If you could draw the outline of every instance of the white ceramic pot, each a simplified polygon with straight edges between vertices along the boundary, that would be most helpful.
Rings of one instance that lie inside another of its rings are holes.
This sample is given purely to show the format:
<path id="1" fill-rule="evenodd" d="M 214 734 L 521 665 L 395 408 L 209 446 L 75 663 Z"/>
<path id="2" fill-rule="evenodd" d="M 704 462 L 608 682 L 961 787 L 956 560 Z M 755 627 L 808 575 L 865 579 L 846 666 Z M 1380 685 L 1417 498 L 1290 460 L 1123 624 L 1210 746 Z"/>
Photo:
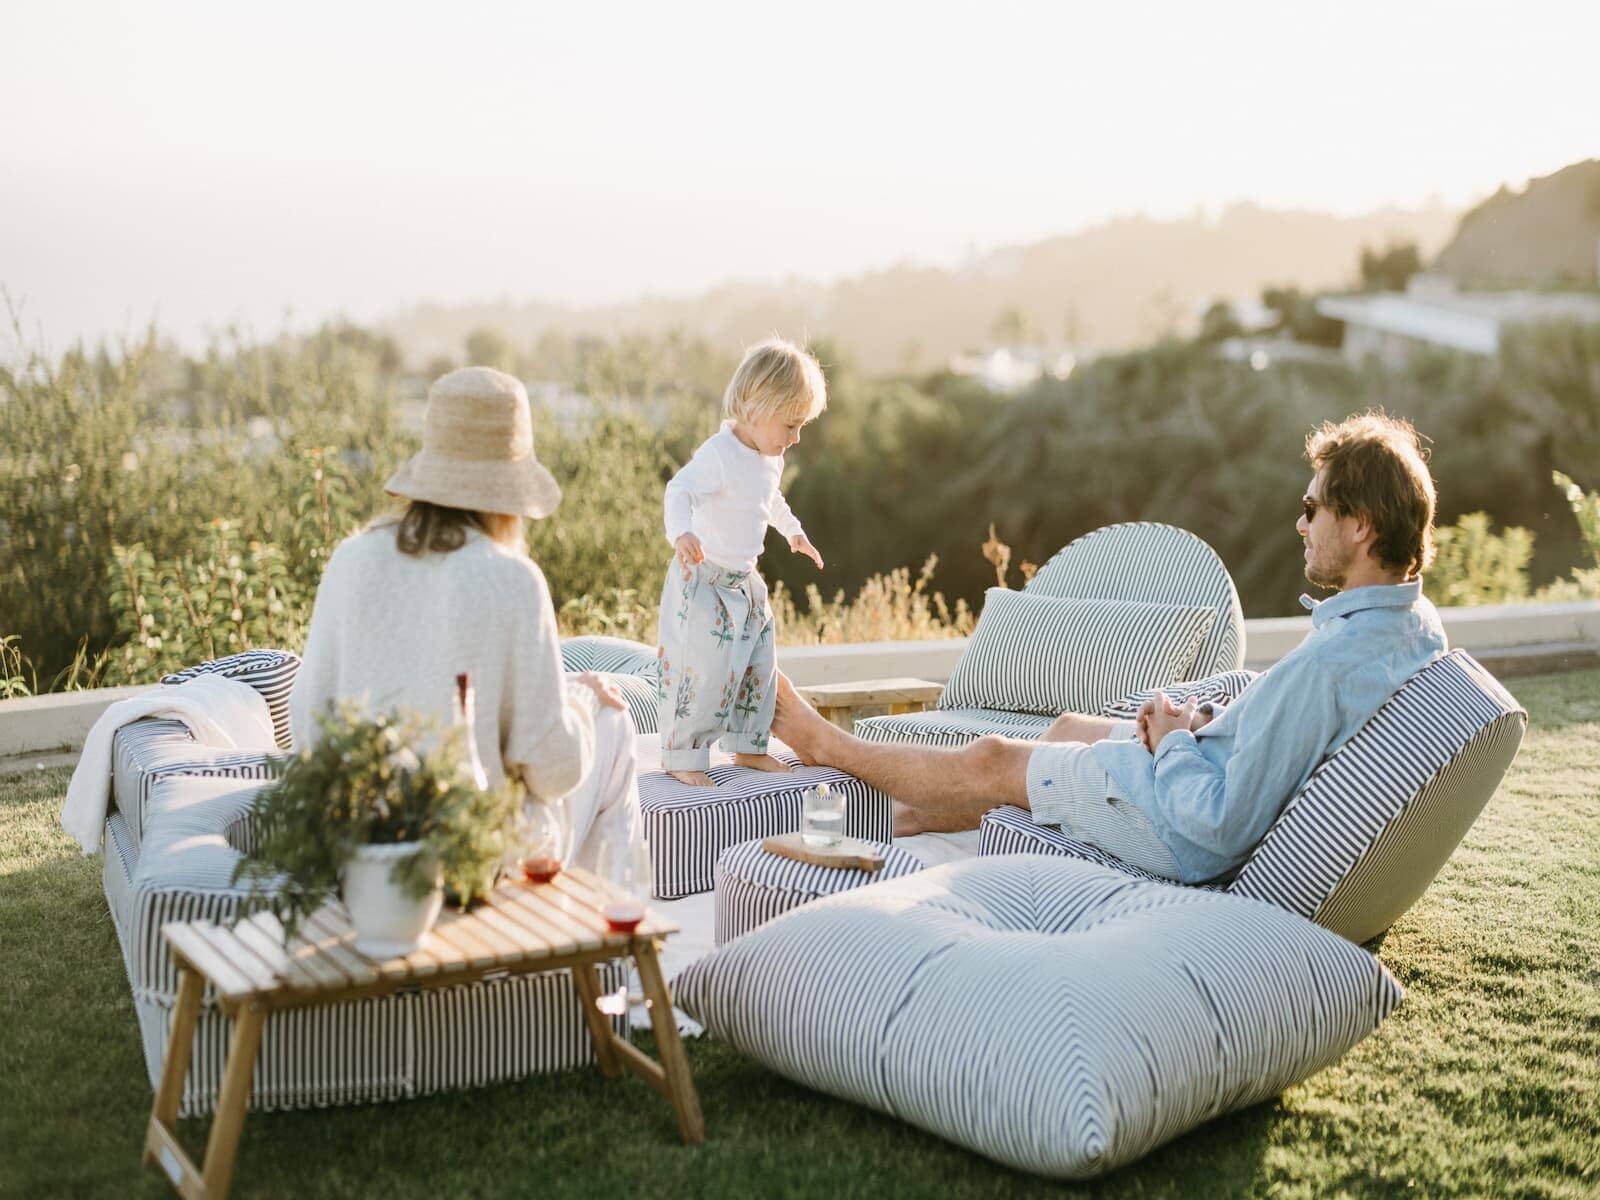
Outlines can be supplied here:
<path id="1" fill-rule="evenodd" d="M 356 932 L 355 949 L 370 958 L 389 958 L 414 952 L 442 909 L 443 882 L 436 871 L 434 888 L 421 898 L 411 896 L 389 878 L 392 869 L 398 861 L 422 851 L 419 842 L 361 845 L 343 871 L 342 882 L 343 900 Z"/>

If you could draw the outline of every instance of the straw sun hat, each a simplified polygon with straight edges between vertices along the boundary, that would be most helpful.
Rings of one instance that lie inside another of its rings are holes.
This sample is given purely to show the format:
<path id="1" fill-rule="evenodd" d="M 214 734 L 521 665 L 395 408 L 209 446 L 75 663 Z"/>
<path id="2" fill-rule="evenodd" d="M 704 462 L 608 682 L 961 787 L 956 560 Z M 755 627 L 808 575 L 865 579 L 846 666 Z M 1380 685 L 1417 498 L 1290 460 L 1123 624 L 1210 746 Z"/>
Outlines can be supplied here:
<path id="1" fill-rule="evenodd" d="M 401 465 L 384 487 L 392 495 L 454 508 L 543 518 L 554 510 L 562 497 L 558 483 L 535 456 L 529 399 L 522 383 L 504 372 L 485 367 L 468 367 L 447 373 L 430 386 L 424 420 L 422 451 Z"/>

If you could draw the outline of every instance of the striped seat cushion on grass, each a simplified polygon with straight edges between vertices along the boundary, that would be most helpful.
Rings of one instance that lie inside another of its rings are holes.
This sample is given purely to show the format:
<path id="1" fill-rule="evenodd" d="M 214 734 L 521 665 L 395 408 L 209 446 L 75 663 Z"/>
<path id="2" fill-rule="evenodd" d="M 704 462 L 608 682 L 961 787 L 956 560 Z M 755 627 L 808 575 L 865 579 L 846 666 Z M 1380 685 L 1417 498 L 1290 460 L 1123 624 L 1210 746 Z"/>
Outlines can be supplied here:
<path id="1" fill-rule="evenodd" d="M 560 653 L 564 669 L 570 672 L 593 671 L 655 677 L 657 670 L 657 653 L 655 647 L 626 639 L 600 635 L 585 635 L 561 639 Z"/>
<path id="2" fill-rule="evenodd" d="M 983 708 L 1057 716 L 1064 712 L 1092 713 L 1132 691 L 1189 678 L 1197 649 L 1216 617 L 1211 609 L 1177 605 L 1156 605 L 1110 600 L 1069 600 L 989 588 L 981 617 L 938 702 L 941 708 Z"/>
<path id="3" fill-rule="evenodd" d="M 1227 704 L 1235 701 L 1260 673 L 1243 668 L 1191 682 L 1170 684 L 1160 688 L 1173 702 L 1180 705 L 1190 700 Z M 1099 714 L 1122 719 L 1134 719 L 1142 705 L 1153 697 L 1155 688 L 1147 688 L 1120 698 L 1103 706 Z"/>
<path id="4" fill-rule="evenodd" d="M 656 677 L 619 672 L 600 671 L 600 675 L 620 691 L 636 734 L 657 733 L 659 718 L 658 687 Z M 568 671 L 569 686 L 571 680 L 578 672 Z"/>
<path id="5" fill-rule="evenodd" d="M 1412 678 L 1336 754 L 1326 761 L 1285 809 L 1230 887 L 1237 894 L 1266 900 L 1313 919 L 1355 941 L 1366 941 L 1389 927 L 1425 890 L 1495 791 L 1518 749 L 1528 716 L 1514 698 L 1471 656 L 1459 649 L 1435 661 Z"/>
<path id="6" fill-rule="evenodd" d="M 407 993 L 268 1016 L 251 1096 L 253 1109 L 295 1108 L 405 1097 L 568 1068 L 593 1061 L 593 1052 L 569 972 L 562 971 L 423 993 Z M 240 789 L 237 779 L 176 777 L 163 780 L 153 790 L 144 842 L 136 843 L 121 812 L 108 819 L 103 874 L 108 905 L 124 957 L 152 1087 L 160 1079 L 177 987 L 176 969 L 159 929 L 167 921 L 203 919 L 226 923 L 237 914 L 245 894 L 230 881 L 259 785 Z M 201 1116 L 214 1110 L 232 1025 L 215 1009 L 209 991 L 196 1033 L 193 1064 L 186 1080 L 180 1115 Z M 614 991 L 627 977 L 622 963 L 600 964 L 601 987 Z M 617 1017 L 612 1027 L 625 1034 L 625 1017 Z"/>
<path id="7" fill-rule="evenodd" d="M 184 776 L 224 778 L 236 781 L 235 786 L 243 786 L 244 781 L 266 781 L 277 775 L 272 755 L 256 751 L 225 750 L 195 743 L 186 725 L 179 721 L 159 718 L 145 718 L 121 727 L 114 736 L 112 756 L 113 794 L 116 809 L 122 813 L 135 846 L 142 841 L 152 789 L 164 780 Z"/>
<path id="8" fill-rule="evenodd" d="M 865 740 L 877 742 L 893 742 L 953 747 L 963 745 L 990 734 L 1030 740 L 1038 738 L 1050 727 L 1053 718 L 1034 714 L 1003 712 L 978 708 L 940 708 L 921 712 L 860 718 L 854 722 L 854 733 Z"/>
<path id="9" fill-rule="evenodd" d="M 1217 615 L 1196 654 L 1190 679 L 1236 670 L 1245 660 L 1245 623 L 1237 592 L 1225 566 L 1209 545 L 1188 531 L 1173 526 L 1147 522 L 1131 522 L 1102 527 L 1075 539 L 1050 559 L 1027 584 L 1027 594 L 1088 599 L 1107 599 L 1209 607 Z"/>
<path id="10" fill-rule="evenodd" d="M 1074 1180 L 1102 1175 L 1217 1115 L 1263 1101 L 1336 1060 L 1378 1026 L 1401 999 L 1401 988 L 1378 961 L 1359 947 L 1280 908 L 1225 894 L 1144 881 L 1074 859 L 1020 855 L 970 860 L 855 889 L 795 909 L 718 949 L 676 977 L 676 1001 L 717 1037 L 800 1084 L 882 1111 L 1011 1167 Z"/>
<path id="11" fill-rule="evenodd" d="M 888 796 L 834 768 L 801 766 L 798 757 L 778 746 L 773 755 L 796 769 L 785 775 L 714 763 L 708 773 L 717 785 L 714 789 L 685 785 L 662 771 L 641 771 L 638 782 L 641 809 L 652 861 L 655 895 L 662 899 L 675 899 L 714 888 L 716 858 L 728 847 L 755 839 L 798 831 L 801 822 L 802 792 L 824 782 L 847 799 L 845 835 L 869 841 L 888 841 L 892 835 L 892 816 Z"/>
<path id="12" fill-rule="evenodd" d="M 1459 649 L 1435 661 L 1407 682 L 1350 740 L 1316 770 L 1224 889 L 1240 896 L 1265 901 L 1313 920 L 1355 942 L 1365 942 L 1383 932 L 1420 897 L 1495 791 L 1513 759 L 1526 728 L 1527 715 L 1513 697 L 1471 656 Z M 999 808 L 987 813 L 981 825 L 981 854 L 1001 854 L 1023 849 L 1093 859 L 1137 876 L 1139 872 L 1095 848 L 1050 828 L 1037 827 L 1021 809 Z"/>
<path id="13" fill-rule="evenodd" d="M 162 684 L 177 684 L 200 675 L 214 673 L 248 684 L 260 693 L 268 705 L 278 746 L 283 749 L 290 748 L 289 700 L 292 687 L 300 662 L 299 656 L 288 651 L 258 648 L 199 664 L 165 676 L 160 680 Z"/>
<path id="14" fill-rule="evenodd" d="M 910 853 L 887 842 L 874 843 L 874 849 L 884 857 L 884 864 L 877 872 L 812 865 L 765 851 L 762 840 L 754 840 L 726 849 L 716 861 L 714 937 L 719 946 L 794 908 L 827 896 L 923 870 L 923 864 Z"/>

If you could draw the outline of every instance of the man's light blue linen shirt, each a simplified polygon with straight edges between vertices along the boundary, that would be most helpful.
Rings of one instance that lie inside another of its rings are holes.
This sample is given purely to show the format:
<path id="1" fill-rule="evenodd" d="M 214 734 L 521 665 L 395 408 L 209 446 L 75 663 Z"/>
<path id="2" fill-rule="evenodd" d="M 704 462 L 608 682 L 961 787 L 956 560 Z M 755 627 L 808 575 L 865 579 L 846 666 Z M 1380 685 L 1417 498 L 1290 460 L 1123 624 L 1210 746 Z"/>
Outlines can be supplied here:
<path id="1" fill-rule="evenodd" d="M 1411 676 L 1447 651 L 1447 641 L 1438 615 L 1416 581 L 1395 585 L 1375 585 L 1344 591 L 1320 603 L 1301 597 L 1312 610 L 1312 633 L 1198 732 L 1176 731 L 1163 738 L 1154 757 L 1137 741 L 1098 741 L 1092 751 L 1112 779 L 1148 818 L 1176 861 L 1185 884 L 1213 879 L 1238 867 L 1319 764 L 1340 748 Z"/>

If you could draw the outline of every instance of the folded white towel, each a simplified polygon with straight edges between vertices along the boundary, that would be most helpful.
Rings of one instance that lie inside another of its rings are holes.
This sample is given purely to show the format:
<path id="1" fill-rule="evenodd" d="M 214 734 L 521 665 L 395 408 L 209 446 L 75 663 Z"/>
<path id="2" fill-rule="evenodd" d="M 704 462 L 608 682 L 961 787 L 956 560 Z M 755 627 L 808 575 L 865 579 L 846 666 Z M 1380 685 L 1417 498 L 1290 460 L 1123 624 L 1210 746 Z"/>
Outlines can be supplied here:
<path id="1" fill-rule="evenodd" d="M 61 826 L 80 844 L 86 857 L 99 851 L 110 798 L 112 748 L 115 732 L 122 726 L 147 716 L 178 719 L 188 726 L 199 744 L 225 749 L 277 751 L 270 711 L 264 698 L 247 684 L 210 673 L 174 685 L 159 686 L 110 705 L 91 728 L 68 788 L 61 815 Z"/>

